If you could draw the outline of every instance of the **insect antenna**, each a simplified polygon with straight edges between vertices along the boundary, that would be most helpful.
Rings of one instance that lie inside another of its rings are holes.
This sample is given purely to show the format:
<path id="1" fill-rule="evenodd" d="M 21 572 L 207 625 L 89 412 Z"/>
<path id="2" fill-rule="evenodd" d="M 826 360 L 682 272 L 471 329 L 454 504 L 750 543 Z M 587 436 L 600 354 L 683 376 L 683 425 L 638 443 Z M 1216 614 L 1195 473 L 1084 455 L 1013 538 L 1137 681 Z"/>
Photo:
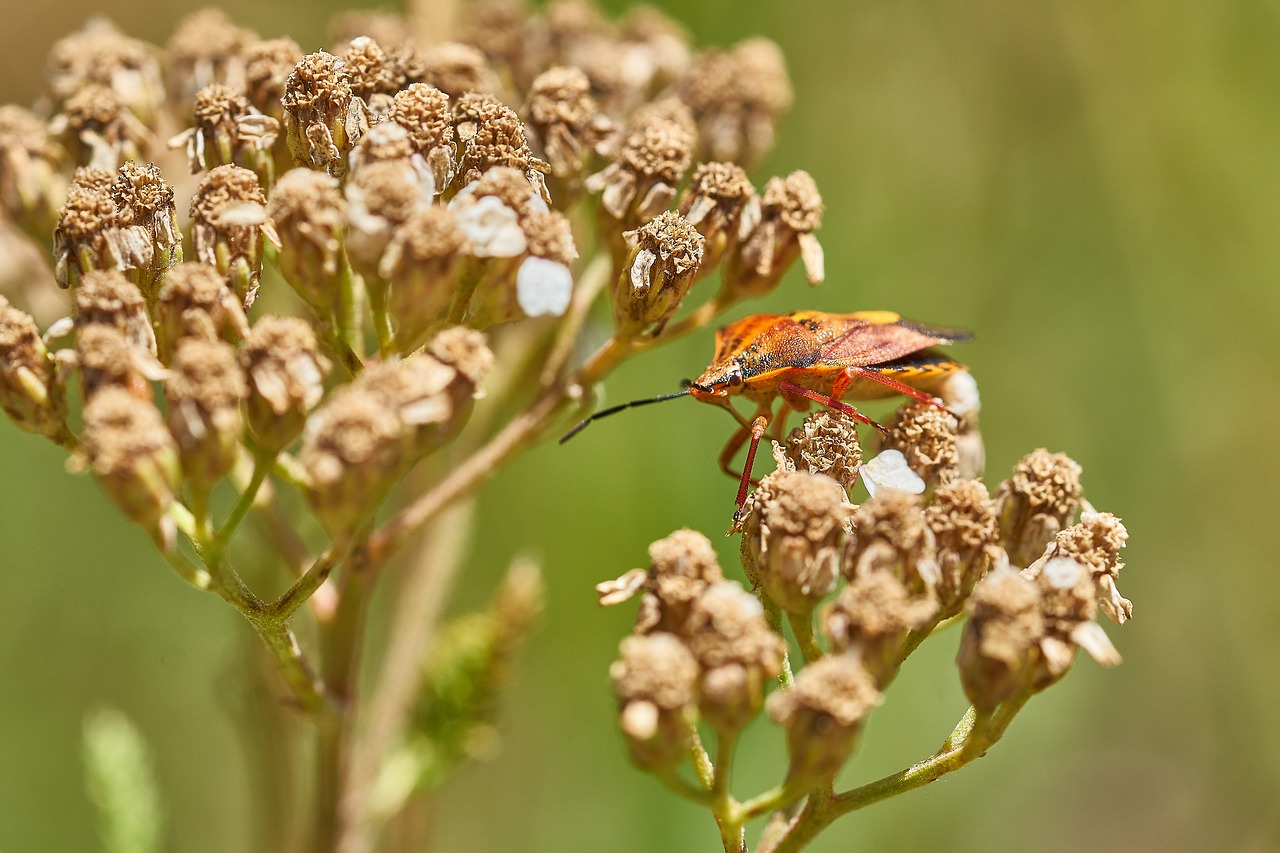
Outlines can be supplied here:
<path id="1" fill-rule="evenodd" d="M 559 443 L 563 444 L 583 430 L 592 422 L 617 413 L 629 408 L 642 406 L 687 396 L 693 388 L 703 389 L 694 383 L 687 382 L 682 383 L 685 387 L 681 391 L 655 397 L 636 400 L 610 407 L 592 414 L 577 424 L 568 432 L 559 439 Z"/>

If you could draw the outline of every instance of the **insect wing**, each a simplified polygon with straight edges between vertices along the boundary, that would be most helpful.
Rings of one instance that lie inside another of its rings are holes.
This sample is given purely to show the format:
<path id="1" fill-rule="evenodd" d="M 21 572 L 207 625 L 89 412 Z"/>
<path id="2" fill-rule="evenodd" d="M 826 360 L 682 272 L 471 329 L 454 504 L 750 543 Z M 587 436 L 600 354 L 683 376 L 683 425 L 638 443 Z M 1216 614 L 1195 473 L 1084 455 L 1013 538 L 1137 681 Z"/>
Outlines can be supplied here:
<path id="1" fill-rule="evenodd" d="M 849 328 L 822 351 L 821 359 L 824 364 L 852 367 L 862 367 L 880 364 L 908 355 L 949 340 L 935 337 L 899 323 L 876 325 L 858 323 Z"/>

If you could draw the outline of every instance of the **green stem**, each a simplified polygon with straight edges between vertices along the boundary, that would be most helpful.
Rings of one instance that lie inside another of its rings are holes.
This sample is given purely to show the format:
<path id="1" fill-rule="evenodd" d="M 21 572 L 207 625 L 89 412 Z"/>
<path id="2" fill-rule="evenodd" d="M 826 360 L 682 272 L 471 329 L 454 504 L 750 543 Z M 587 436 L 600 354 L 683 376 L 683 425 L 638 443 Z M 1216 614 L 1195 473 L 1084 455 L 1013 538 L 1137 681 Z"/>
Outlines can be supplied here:
<path id="1" fill-rule="evenodd" d="M 802 655 L 806 663 L 810 663 L 822 657 L 824 653 L 817 641 L 813 629 L 812 614 L 799 615 L 788 612 L 787 617 Z"/>
<path id="2" fill-rule="evenodd" d="M 744 833 L 744 818 L 739 805 L 730 793 L 732 767 L 738 732 L 734 731 L 725 732 L 716 730 L 716 750 L 711 807 L 721 833 L 721 839 L 726 853 L 739 853 L 743 849 Z"/>
<path id="3" fill-rule="evenodd" d="M 373 326 L 378 344 L 380 356 L 385 359 L 395 352 L 395 336 L 387 303 L 388 285 L 381 281 L 370 282 L 365 281 L 365 291 L 368 296 Z"/>
<path id="4" fill-rule="evenodd" d="M 286 622 L 302 604 L 306 602 L 325 581 L 334 569 L 350 552 L 350 546 L 341 542 L 332 542 L 303 575 L 278 599 L 267 608 L 271 619 L 280 623 Z"/>
<path id="5" fill-rule="evenodd" d="M 766 622 L 768 626 L 777 636 L 783 640 L 783 655 L 781 671 L 778 678 L 782 689 L 790 689 L 794 683 L 794 678 L 790 664 L 783 631 L 783 619 L 781 609 L 762 588 L 757 590 L 757 595 L 763 608 Z"/>
<path id="6" fill-rule="evenodd" d="M 263 454 L 255 454 L 253 470 L 249 482 L 240 494 L 230 513 L 214 537 L 214 546 L 220 551 L 225 548 L 241 522 L 253 505 L 261 486 L 274 464 L 276 457 Z"/>
<path id="7" fill-rule="evenodd" d="M 688 724 L 688 747 L 691 764 L 700 784 L 708 791 L 713 791 L 715 780 L 715 769 L 701 739 L 695 724 L 690 720 Z"/>

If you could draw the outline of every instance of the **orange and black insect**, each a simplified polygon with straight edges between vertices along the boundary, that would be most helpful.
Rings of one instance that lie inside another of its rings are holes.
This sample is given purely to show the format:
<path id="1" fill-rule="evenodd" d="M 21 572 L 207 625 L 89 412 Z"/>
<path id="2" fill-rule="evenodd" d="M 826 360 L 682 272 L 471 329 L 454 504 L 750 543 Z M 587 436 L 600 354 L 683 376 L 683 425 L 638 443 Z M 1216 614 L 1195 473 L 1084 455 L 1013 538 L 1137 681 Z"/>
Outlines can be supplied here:
<path id="1" fill-rule="evenodd" d="M 804 311 L 781 315 L 767 314 L 750 316 L 721 328 L 716 335 L 716 353 L 710 366 L 681 392 L 634 401 L 605 409 L 583 420 L 560 440 L 567 441 L 593 421 L 629 408 L 686 396 L 726 408 L 740 424 L 718 458 L 723 471 L 741 479 L 736 501 L 740 508 L 746 499 L 757 447 L 772 421 L 779 438 L 790 410 L 807 411 L 814 402 L 842 412 L 864 423 L 880 426 L 841 399 L 868 400 L 903 394 L 945 409 L 928 394 L 946 378 L 967 368 L 932 347 L 971 340 L 967 331 L 931 327 L 905 319 L 890 311 L 864 311 L 844 314 Z M 756 403 L 756 411 L 751 418 L 744 417 L 730 402 L 737 395 Z M 750 443 L 741 475 L 731 469 L 731 460 L 749 438 Z M 778 396 L 783 402 L 775 414 L 772 408 Z"/>

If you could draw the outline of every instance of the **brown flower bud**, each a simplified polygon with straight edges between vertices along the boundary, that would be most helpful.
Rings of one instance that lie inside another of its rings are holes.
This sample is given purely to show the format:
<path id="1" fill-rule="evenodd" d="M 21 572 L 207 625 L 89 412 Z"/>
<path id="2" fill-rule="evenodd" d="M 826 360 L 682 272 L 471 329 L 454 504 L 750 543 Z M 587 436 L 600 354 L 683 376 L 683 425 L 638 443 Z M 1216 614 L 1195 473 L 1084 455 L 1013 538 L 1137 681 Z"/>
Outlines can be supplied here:
<path id="1" fill-rule="evenodd" d="M 737 242 L 744 211 L 755 196 L 755 190 L 743 169 L 735 163 L 712 162 L 700 164 L 693 173 L 691 184 L 680 200 L 679 209 L 703 235 L 707 242 L 706 256 L 699 277 L 705 277 L 718 267 L 726 252 Z"/>
<path id="2" fill-rule="evenodd" d="M 287 142 L 296 164 L 315 169 L 322 169 L 336 177 L 344 175 L 347 168 L 346 155 L 368 128 L 369 122 L 365 106 L 354 94 L 340 60 L 328 53 L 322 51 L 305 56 L 288 76 L 282 102 L 285 113 L 284 123 Z"/>
<path id="3" fill-rule="evenodd" d="M 1058 532 L 1070 524 L 1079 509 L 1082 492 L 1080 481 L 1081 467 L 1064 454 L 1052 454 L 1041 447 L 1021 459 L 1014 468 L 1012 477 L 999 485 L 995 492 L 996 507 L 999 518 L 1001 543 L 1014 566 L 1026 566 L 1039 557 Z"/>
<path id="4" fill-rule="evenodd" d="M 857 578 L 842 590 L 834 602 L 822 609 L 821 625 L 835 652 L 854 652 L 881 690 L 892 680 L 902 660 L 905 645 L 909 632 L 925 630 L 937 622 L 938 602 L 929 594 L 912 595 L 903 582 L 889 572 L 873 572 Z"/>
<path id="5" fill-rule="evenodd" d="M 451 183 L 457 171 L 458 150 L 448 96 L 437 88 L 423 83 L 414 83 L 394 95 L 387 119 L 405 129 L 413 152 L 422 157 L 433 176 L 435 193 L 443 192 Z"/>
<path id="6" fill-rule="evenodd" d="M 178 265 L 171 269 L 159 294 L 156 310 L 156 330 L 162 361 L 169 363 L 179 342 L 191 338 L 209 341 L 220 340 L 235 344 L 248 334 L 249 326 L 241 301 L 231 289 L 226 280 L 216 269 L 206 264 L 191 262 Z"/>
<path id="7" fill-rule="evenodd" d="M 220 166 L 237 165 L 251 170 L 269 186 L 273 175 L 272 147 L 279 134 L 280 122 L 276 118 L 259 113 L 244 95 L 221 84 L 214 84 L 197 91 L 194 102 L 194 126 L 173 137 L 169 142 L 169 147 L 185 149 L 190 170 L 194 174 Z"/>
<path id="8" fill-rule="evenodd" d="M 857 479 L 862 463 L 862 456 L 856 421 L 841 412 L 822 408 L 807 416 L 800 426 L 791 431 L 785 451 L 791 469 L 831 477 L 847 491 Z"/>
<path id="9" fill-rule="evenodd" d="M 312 510 L 334 539 L 340 539 L 351 533 L 376 511 L 406 460 L 407 437 L 398 413 L 379 396 L 366 388 L 351 385 L 339 389 L 308 420 L 297 458 L 307 478 L 306 498 Z"/>
<path id="10" fill-rule="evenodd" d="M 164 379 L 164 370 L 151 351 L 134 343 L 115 326 L 95 323 L 83 326 L 78 331 L 76 345 L 76 361 L 80 369 L 82 392 L 87 403 L 103 389 L 109 387 L 122 387 L 139 399 L 149 403 L 153 400 L 150 382 Z"/>
<path id="11" fill-rule="evenodd" d="M 851 580 L 878 571 L 888 571 L 903 582 L 913 595 L 936 592 L 940 579 L 933 533 L 926 524 L 919 496 L 893 490 L 884 490 L 858 508 L 853 517 L 853 537 L 843 568 L 845 576 Z"/>
<path id="12" fill-rule="evenodd" d="M 691 165 L 693 138 L 686 128 L 671 120 L 653 120 L 633 130 L 622 146 L 615 161 L 600 172 L 587 178 L 584 185 L 589 192 L 600 193 L 601 232 L 608 237 L 616 252 L 621 249 L 619 236 L 635 229 L 667 210 L 676 197 L 676 186 Z"/>
<path id="13" fill-rule="evenodd" d="M 216 481 L 230 471 L 236 460 L 243 428 L 240 407 L 247 394 L 247 386 L 232 347 L 224 342 L 190 338 L 178 344 L 169 376 L 165 379 L 165 393 L 168 404 L 167 418 L 170 430 L 177 444 L 183 473 L 195 492 L 206 494 Z"/>
<path id="14" fill-rule="evenodd" d="M 807 616 L 820 601 L 834 589 L 840 575 L 840 562 L 847 538 L 847 524 L 854 510 L 842 488 L 832 479 L 807 473 L 779 471 L 765 478 L 744 506 L 741 518 L 734 526 L 743 533 L 742 544 L 745 571 L 753 584 L 758 584 L 777 605 L 789 613 Z"/>
<path id="15" fill-rule="evenodd" d="M 79 31 L 60 39 L 51 49 L 45 66 L 45 77 L 53 102 L 59 106 L 89 85 L 98 85 L 110 89 L 116 99 L 144 125 L 154 127 L 164 99 L 163 83 L 155 49 L 143 42 L 125 36 L 104 18 L 93 18 Z"/>
<path id="16" fill-rule="evenodd" d="M 0 210 L 31 237 L 46 245 L 58 217 L 58 210 L 66 193 L 65 179 L 60 171 L 68 155 L 49 134 L 46 123 L 29 110 L 13 105 L 2 105 L 0 109 Z"/>
<path id="17" fill-rule="evenodd" d="M 555 183 L 552 188 L 552 195 L 564 204 L 576 198 L 593 156 L 614 132 L 614 125 L 600 110 L 590 92 L 590 81 L 580 69 L 569 67 L 554 67 L 538 75 L 530 88 L 525 109 L 534 147 L 548 162 Z"/>
<path id="18" fill-rule="evenodd" d="M 129 343 L 153 354 L 157 353 L 157 342 L 145 301 L 139 287 L 116 271 L 90 271 L 84 275 L 75 293 L 75 318 L 77 326 L 100 324 L 111 326 L 121 332 Z"/>
<path id="19" fill-rule="evenodd" d="M 736 583 L 727 581 L 712 585 L 696 600 L 681 634 L 701 668 L 700 707 L 705 719 L 720 732 L 739 730 L 756 715 L 763 702 L 766 683 L 780 673 L 785 646 L 781 638 L 768 627 L 760 601 Z"/>
<path id="20" fill-rule="evenodd" d="M 771 291 L 797 257 L 801 258 L 810 284 L 819 284 L 825 277 L 822 247 L 812 233 L 820 226 L 824 207 L 815 183 L 805 171 L 795 171 L 786 178 L 774 178 L 770 180 L 760 201 L 749 200 L 744 208 L 739 231 L 739 241 L 724 260 L 723 292 L 735 299 L 759 296 Z"/>
<path id="21" fill-rule="evenodd" d="M 235 25 L 222 10 L 210 7 L 193 12 L 180 21 L 166 47 L 168 70 L 167 76 L 170 102 L 184 110 L 199 90 L 214 84 L 221 84 L 239 92 L 246 89 L 246 56 L 248 48 L 259 40 L 252 31 Z"/>
<path id="22" fill-rule="evenodd" d="M 72 438 L 66 427 L 67 410 L 63 383 L 55 364 L 43 341 L 33 318 L 11 305 L 0 295 L 0 405 L 19 428 L 48 438 L 60 444 L 72 444 Z"/>
<path id="23" fill-rule="evenodd" d="M 622 267 L 622 273 L 615 286 L 613 304 L 618 336 L 635 337 L 644 334 L 657 335 L 678 309 L 685 295 L 697 276 L 703 257 L 704 239 L 690 223 L 677 212 L 670 211 L 661 214 L 638 229 L 625 234 L 629 250 Z"/>
<path id="24" fill-rule="evenodd" d="M 54 247 L 54 275 L 59 286 L 64 288 L 77 286 L 82 275 L 88 271 L 115 267 L 105 235 L 115 230 L 118 218 L 116 208 L 110 190 L 114 177 L 112 173 L 99 169 L 81 168 L 76 170 L 69 185 L 67 198 L 59 213 L 53 237 Z"/>
<path id="25" fill-rule="evenodd" d="M 172 539 L 171 523 L 161 521 L 174 501 L 179 482 L 179 462 L 174 442 L 151 400 L 143 400 L 120 388 L 105 388 L 88 402 L 84 410 L 84 448 L 93 472 L 106 492 L 129 518 L 167 541 Z"/>
<path id="26" fill-rule="evenodd" d="M 958 430 L 959 422 L 957 417 L 930 404 L 914 400 L 900 406 L 886 426 L 886 433 L 877 433 L 879 447 L 900 450 L 909 468 L 925 481 L 927 488 L 936 488 L 939 484 L 951 482 L 959 476 Z"/>
<path id="27" fill-rule="evenodd" d="M 749 167 L 757 163 L 773 148 L 778 122 L 791 105 L 793 96 L 784 59 L 778 45 L 766 39 L 756 38 L 740 42 L 727 53 L 712 49 L 694 56 L 680 84 L 680 95 L 697 116 L 701 150 L 708 159 L 738 161 Z"/>
<path id="28" fill-rule="evenodd" d="M 111 171 L 124 162 L 144 159 L 152 143 L 151 132 L 120 100 L 113 90 L 103 85 L 89 84 L 80 89 L 63 103 L 60 110 L 51 120 L 48 126 L 49 132 L 60 140 L 76 164 Z"/>
<path id="29" fill-rule="evenodd" d="M 846 655 L 836 655 L 822 658 L 809 664 L 796 676 L 793 689 L 773 693 L 765 704 L 770 716 L 786 727 L 790 763 L 788 784 L 802 790 L 810 790 L 829 784 L 850 756 L 867 715 L 882 700 L 873 680 L 857 659 Z"/>
<path id="30" fill-rule="evenodd" d="M 698 666 L 693 656 L 677 637 L 667 633 L 655 633 L 645 636 L 627 636 L 620 645 L 620 659 L 611 665 L 610 674 L 620 706 L 620 726 L 627 739 L 632 759 L 643 770 L 672 769 L 685 758 L 696 698 Z"/>
<path id="31" fill-rule="evenodd" d="M 280 242 L 279 259 L 283 275 L 293 289 L 324 318 L 330 315 L 337 301 L 340 273 L 346 265 L 343 246 L 346 223 L 346 204 L 333 177 L 299 167 L 282 175 L 270 195 L 267 205 L 267 215 L 274 225 Z"/>
<path id="32" fill-rule="evenodd" d="M 930 504 L 924 512 L 926 522 L 933 534 L 936 543 L 940 576 L 937 592 L 944 608 L 944 618 L 958 613 L 976 583 L 992 568 L 998 552 L 998 534 L 995 506 L 984 484 L 976 480 L 955 480 L 938 488 Z"/>
<path id="33" fill-rule="evenodd" d="M 111 189 L 111 195 L 116 207 L 116 227 L 105 235 L 116 266 L 138 285 L 149 305 L 154 304 L 164 277 L 170 267 L 182 261 L 182 238 L 174 201 L 174 190 L 154 164 L 139 165 L 133 162 L 127 162 L 119 168 Z"/>
<path id="34" fill-rule="evenodd" d="M 266 209 L 266 198 L 254 172 L 233 164 L 213 168 L 198 185 L 191 203 L 192 235 L 196 259 L 219 269 L 247 310 L 257 298 L 265 241 L 278 246 L 280 242 Z"/>
<path id="35" fill-rule="evenodd" d="M 246 375 L 249 391 L 245 409 L 248 425 L 264 452 L 278 452 L 294 440 L 301 432 L 311 409 L 318 403 L 324 392 L 323 382 L 331 367 L 329 361 L 321 354 L 311 326 L 299 318 L 266 316 L 255 322 L 240 352 L 240 363 Z"/>
<path id="36" fill-rule="evenodd" d="M 397 351 L 410 352 L 419 347 L 422 337 L 447 311 L 457 289 L 465 260 L 470 252 L 470 245 L 451 210 L 443 206 L 429 205 L 420 208 L 394 230 L 378 265 L 378 276 L 390 284 L 387 305 L 395 326 Z"/>
<path id="37" fill-rule="evenodd" d="M 963 687 L 967 697 L 978 711 L 987 713 L 1022 690 L 1029 689 L 1038 656 L 1039 645 L 1045 634 L 1045 624 L 1041 609 L 1041 597 L 1036 585 L 1013 570 L 1002 568 L 992 572 L 976 585 L 966 607 L 968 617 L 957 658 Z"/>

